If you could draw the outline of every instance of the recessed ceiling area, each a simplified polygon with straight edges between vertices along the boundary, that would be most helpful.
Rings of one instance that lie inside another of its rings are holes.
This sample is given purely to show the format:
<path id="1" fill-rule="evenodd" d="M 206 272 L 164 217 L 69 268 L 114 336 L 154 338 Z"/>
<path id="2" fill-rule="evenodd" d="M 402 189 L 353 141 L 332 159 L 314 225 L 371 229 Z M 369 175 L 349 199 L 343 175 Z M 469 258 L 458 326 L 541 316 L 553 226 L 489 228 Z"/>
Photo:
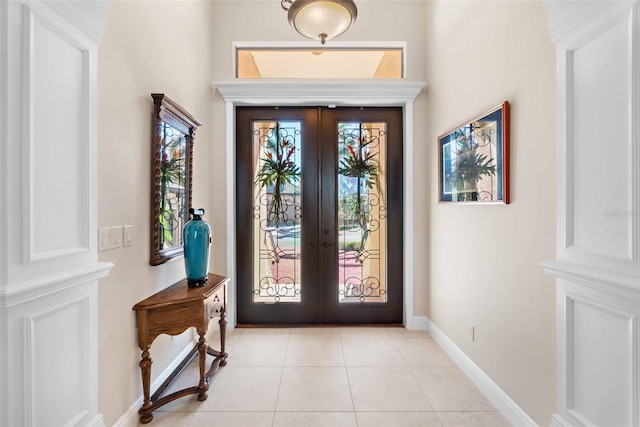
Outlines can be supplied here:
<path id="1" fill-rule="evenodd" d="M 236 77 L 242 79 L 258 79 L 285 78 L 293 79 L 316 78 L 328 79 L 333 78 L 356 79 L 385 78 L 403 78 L 403 50 L 399 48 L 383 49 L 356 49 L 344 48 L 338 49 L 312 48 L 278 49 L 251 49 L 237 48 L 236 53 Z"/>

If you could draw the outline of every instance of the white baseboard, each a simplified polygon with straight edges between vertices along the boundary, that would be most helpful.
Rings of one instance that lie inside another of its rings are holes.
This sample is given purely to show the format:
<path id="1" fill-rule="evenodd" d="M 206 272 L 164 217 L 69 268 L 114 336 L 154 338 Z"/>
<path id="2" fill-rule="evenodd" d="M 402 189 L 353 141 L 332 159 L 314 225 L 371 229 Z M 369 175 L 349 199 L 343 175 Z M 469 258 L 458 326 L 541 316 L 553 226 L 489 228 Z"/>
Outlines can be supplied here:
<path id="1" fill-rule="evenodd" d="M 87 427 L 105 427 L 104 419 L 102 415 L 103 414 L 97 414 L 92 420 L 91 419 L 87 425 Z"/>
<path id="2" fill-rule="evenodd" d="M 413 316 L 406 319 L 406 324 L 404 325 L 407 330 L 415 330 L 426 331 L 430 322 L 428 318 L 423 316 Z"/>
<path id="3" fill-rule="evenodd" d="M 114 427 L 137 427 L 139 424 L 139 416 L 138 411 L 143 402 L 143 398 L 142 394 L 119 419 L 114 423 Z M 194 343 L 189 343 L 185 348 L 159 376 L 151 383 L 151 393 L 159 387 L 177 367 L 193 348 Z"/>
<path id="4" fill-rule="evenodd" d="M 523 426 L 538 427 L 537 423 L 521 408 L 485 373 L 448 337 L 434 324 L 428 318 L 424 318 L 426 321 L 426 330 L 432 337 L 460 368 L 485 395 L 491 402 L 510 423 L 515 426 Z"/>
<path id="5" fill-rule="evenodd" d="M 550 427 L 571 427 L 572 425 L 559 415 L 560 414 L 555 413 L 552 417 L 550 424 Z"/>

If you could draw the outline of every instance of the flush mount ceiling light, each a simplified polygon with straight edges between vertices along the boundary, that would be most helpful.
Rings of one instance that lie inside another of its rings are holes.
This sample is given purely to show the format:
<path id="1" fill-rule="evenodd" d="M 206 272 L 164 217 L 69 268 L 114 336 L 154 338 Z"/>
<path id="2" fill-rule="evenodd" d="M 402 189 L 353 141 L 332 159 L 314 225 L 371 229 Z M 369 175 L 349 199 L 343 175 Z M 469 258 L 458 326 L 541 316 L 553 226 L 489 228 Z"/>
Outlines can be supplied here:
<path id="1" fill-rule="evenodd" d="M 284 10 L 288 12 L 288 19 L 291 26 L 299 33 L 305 37 L 312 39 L 320 40 L 323 45 L 327 39 L 331 39 L 344 33 L 353 23 L 357 16 L 357 9 L 353 0 L 281 0 L 281 5 Z"/>

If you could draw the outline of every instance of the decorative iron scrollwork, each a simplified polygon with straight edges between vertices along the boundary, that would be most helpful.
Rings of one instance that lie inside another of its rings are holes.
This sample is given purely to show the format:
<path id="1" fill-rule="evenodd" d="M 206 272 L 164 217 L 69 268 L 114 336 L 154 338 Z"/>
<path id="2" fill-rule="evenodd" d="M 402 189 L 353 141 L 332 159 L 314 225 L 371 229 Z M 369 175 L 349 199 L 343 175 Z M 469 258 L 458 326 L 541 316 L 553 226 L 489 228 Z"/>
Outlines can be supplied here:
<path id="1" fill-rule="evenodd" d="M 255 193 L 253 211 L 254 223 L 257 227 L 259 243 L 258 256 L 259 261 L 257 282 L 254 288 L 254 301 L 267 302 L 299 301 L 301 293 L 300 280 L 300 225 L 302 218 L 302 211 L 300 193 L 299 141 L 301 134 L 299 123 L 276 123 L 271 126 L 258 127 L 253 131 L 260 152 L 255 181 Z"/>
<path id="2" fill-rule="evenodd" d="M 384 172 L 382 168 L 381 153 L 385 148 L 382 142 L 385 138 L 385 128 L 361 123 L 340 125 L 338 132 L 338 215 L 340 244 L 338 256 L 339 260 L 338 294 L 340 302 L 371 303 L 386 301 L 386 289 L 380 268 L 382 251 L 386 248 L 386 236 L 382 227 L 386 222 L 387 215 L 384 192 Z"/>

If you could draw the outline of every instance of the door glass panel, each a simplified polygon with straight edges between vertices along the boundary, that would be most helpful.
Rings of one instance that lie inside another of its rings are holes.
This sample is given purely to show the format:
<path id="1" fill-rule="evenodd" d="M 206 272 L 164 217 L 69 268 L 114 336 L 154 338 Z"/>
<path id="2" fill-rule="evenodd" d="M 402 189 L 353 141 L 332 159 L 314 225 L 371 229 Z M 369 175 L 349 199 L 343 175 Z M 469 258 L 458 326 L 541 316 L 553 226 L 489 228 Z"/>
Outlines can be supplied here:
<path id="1" fill-rule="evenodd" d="M 253 303 L 264 303 L 301 302 L 301 225 L 302 217 L 301 194 L 302 189 L 300 144 L 301 132 L 301 122 L 288 122 L 253 122 L 253 164 L 255 165 L 253 199 L 253 250 L 254 274 Z"/>
<path id="2" fill-rule="evenodd" d="M 338 126 L 338 172 L 337 189 L 338 229 L 338 301 L 342 304 L 383 303 L 387 302 L 386 258 L 387 254 L 386 177 L 386 123 L 364 123 L 340 122 Z"/>

